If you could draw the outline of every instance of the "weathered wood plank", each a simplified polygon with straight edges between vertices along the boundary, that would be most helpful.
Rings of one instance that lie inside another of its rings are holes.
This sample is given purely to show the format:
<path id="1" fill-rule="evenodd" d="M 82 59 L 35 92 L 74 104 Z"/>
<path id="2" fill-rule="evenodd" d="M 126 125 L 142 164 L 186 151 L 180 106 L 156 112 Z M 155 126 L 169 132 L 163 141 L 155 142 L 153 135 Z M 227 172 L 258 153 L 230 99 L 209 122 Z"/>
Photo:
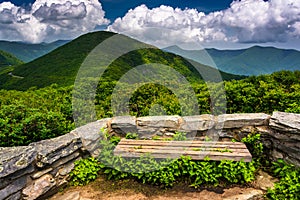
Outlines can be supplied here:
<path id="1" fill-rule="evenodd" d="M 121 144 L 140 144 L 142 141 L 143 145 L 153 145 L 151 144 L 159 145 L 174 144 L 178 145 L 195 144 L 200 144 L 217 145 L 219 144 L 224 145 L 230 145 L 234 144 L 235 145 L 239 145 L 243 146 L 246 144 L 239 142 L 230 142 L 224 141 L 224 142 L 206 141 L 172 141 L 154 140 L 140 140 L 124 139 L 120 139 L 122 140 L 118 143 Z"/>
<path id="2" fill-rule="evenodd" d="M 183 153 L 197 155 L 204 154 L 217 155 L 221 155 L 234 156 L 238 154 L 239 155 L 243 156 L 243 155 L 247 156 L 249 154 L 246 152 L 240 152 L 236 153 L 232 152 L 228 152 L 210 151 L 201 151 L 185 150 L 181 151 L 169 149 L 150 149 L 152 150 L 146 149 L 115 149 L 115 152 L 128 152 L 145 153 L 151 153 L 162 154 Z"/>
<path id="3" fill-rule="evenodd" d="M 166 149 L 171 150 L 183 151 L 187 150 L 194 151 L 223 151 L 239 152 L 243 152 L 247 153 L 249 151 L 246 149 L 242 149 L 223 147 L 225 148 L 216 147 L 212 146 L 208 147 L 202 147 L 197 146 L 193 147 L 186 147 L 168 146 L 153 146 L 135 145 L 132 145 L 128 146 L 118 146 L 117 149 L 129 149 L 127 150 L 134 149 L 132 150 L 141 149 L 146 149 L 150 151 L 153 150 L 157 149 L 158 150 L 162 150 Z"/>
<path id="4" fill-rule="evenodd" d="M 143 155 L 148 154 L 155 158 L 178 158 L 182 155 L 185 156 L 189 156 L 195 160 L 202 160 L 206 158 L 204 157 L 209 157 L 210 160 L 222 160 L 224 159 L 237 161 L 244 160 L 245 162 L 249 162 L 253 159 L 245 144 L 238 142 L 217 142 L 195 141 L 169 141 L 147 140 L 136 140 L 122 139 L 114 150 L 114 154 L 119 156 L 126 157 L 139 157 Z"/>
<path id="5" fill-rule="evenodd" d="M 209 144 L 193 144 L 189 143 L 178 145 L 170 143 L 171 144 L 165 145 L 147 144 L 141 143 L 138 143 L 134 144 L 119 144 L 119 145 L 127 148 L 134 147 L 141 145 L 146 148 L 170 148 L 174 147 L 183 148 L 188 148 L 199 147 L 201 146 L 203 148 L 223 148 L 238 149 L 242 149 L 245 147 L 241 145 L 237 145 L 235 146 L 234 144 L 230 145 L 226 145 L 216 144 L 217 145 Z"/>
<path id="6" fill-rule="evenodd" d="M 235 157 L 223 155 L 212 155 L 206 154 L 202 155 L 188 154 L 181 153 L 177 152 L 178 153 L 167 154 L 163 154 L 157 153 L 159 154 L 153 153 L 151 153 L 151 156 L 154 158 L 164 159 L 171 158 L 171 159 L 180 158 L 180 156 L 189 156 L 194 160 L 203 160 L 207 157 L 211 160 L 228 160 L 239 161 L 243 160 L 245 162 L 251 162 L 252 158 L 251 156 L 233 156 Z M 137 158 L 142 156 L 146 154 L 145 153 L 127 152 L 123 152 L 120 154 L 115 154 L 124 157 L 126 157 Z"/>

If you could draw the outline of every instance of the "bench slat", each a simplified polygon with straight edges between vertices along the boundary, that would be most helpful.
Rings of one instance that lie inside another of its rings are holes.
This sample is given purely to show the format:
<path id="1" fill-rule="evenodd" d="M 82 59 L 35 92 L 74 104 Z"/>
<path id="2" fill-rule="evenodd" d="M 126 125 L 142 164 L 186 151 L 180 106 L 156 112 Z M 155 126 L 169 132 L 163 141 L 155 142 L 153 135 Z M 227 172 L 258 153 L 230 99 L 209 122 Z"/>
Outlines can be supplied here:
<path id="1" fill-rule="evenodd" d="M 146 146 L 142 145 L 136 146 L 138 145 L 123 145 L 116 148 L 117 149 L 126 149 L 130 151 L 136 151 L 139 149 L 143 149 L 148 151 L 151 152 L 151 150 L 168 150 L 187 151 L 217 151 L 224 150 L 225 148 L 229 150 L 227 151 L 238 152 L 242 152 L 246 153 L 250 152 L 246 149 L 236 148 L 231 148 L 227 146 L 221 146 L 223 147 L 217 146 L 202 146 L 200 147 L 195 145 L 193 146 L 157 146 L 151 145 Z"/>
<path id="2" fill-rule="evenodd" d="M 192 148 L 196 147 L 207 148 L 221 148 L 238 149 L 242 149 L 245 147 L 242 145 L 236 145 L 232 144 L 230 145 L 214 144 L 216 145 L 210 144 L 194 144 L 190 143 L 182 144 L 178 145 L 170 143 L 170 144 L 161 145 L 138 143 L 134 144 L 120 144 L 120 146 L 129 148 L 136 147 L 140 145 L 141 145 L 145 148 L 171 148 L 175 147 L 184 148 L 182 149 L 191 147 Z"/>
<path id="3" fill-rule="evenodd" d="M 118 143 L 121 144 L 140 144 L 142 141 L 143 145 L 154 145 L 152 144 L 159 145 L 168 145 L 166 144 L 179 145 L 195 144 L 199 144 L 216 145 L 220 144 L 223 145 L 231 145 L 233 144 L 239 146 L 244 146 L 245 144 L 241 142 L 223 142 L 205 141 L 171 141 L 153 140 L 140 140 L 124 139 L 120 139 L 122 140 Z"/>

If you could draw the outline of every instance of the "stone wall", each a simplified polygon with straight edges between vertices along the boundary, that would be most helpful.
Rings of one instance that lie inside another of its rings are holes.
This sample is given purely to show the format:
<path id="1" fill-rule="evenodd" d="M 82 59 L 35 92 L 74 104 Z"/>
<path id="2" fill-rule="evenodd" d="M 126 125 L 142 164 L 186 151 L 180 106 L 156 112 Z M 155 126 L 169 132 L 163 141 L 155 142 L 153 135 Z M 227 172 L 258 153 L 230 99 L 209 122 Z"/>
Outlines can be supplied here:
<path id="1" fill-rule="evenodd" d="M 238 140 L 253 132 L 261 133 L 264 145 L 267 147 L 270 158 L 275 160 L 281 158 L 300 167 L 300 114 L 294 114 L 278 112 L 274 112 L 272 116 L 263 113 L 241 114 L 228 114 L 217 116 L 205 115 L 181 117 L 177 116 L 153 116 L 136 118 L 129 116 L 123 116 L 100 120 L 75 129 L 70 133 L 56 138 L 33 143 L 28 146 L 20 147 L 0 148 L 0 200 L 35 199 L 44 199 L 48 196 L 56 192 L 68 183 L 68 175 L 74 166 L 74 161 L 90 155 L 97 157 L 100 151 L 99 142 L 101 139 L 101 128 L 107 128 L 110 134 L 125 136 L 127 132 L 138 133 L 139 137 L 149 139 L 154 136 L 165 137 L 170 137 L 174 135 L 175 131 L 187 132 L 187 136 L 196 139 L 200 139 L 204 137 L 209 137 L 214 140 L 230 140 L 234 138 Z"/>

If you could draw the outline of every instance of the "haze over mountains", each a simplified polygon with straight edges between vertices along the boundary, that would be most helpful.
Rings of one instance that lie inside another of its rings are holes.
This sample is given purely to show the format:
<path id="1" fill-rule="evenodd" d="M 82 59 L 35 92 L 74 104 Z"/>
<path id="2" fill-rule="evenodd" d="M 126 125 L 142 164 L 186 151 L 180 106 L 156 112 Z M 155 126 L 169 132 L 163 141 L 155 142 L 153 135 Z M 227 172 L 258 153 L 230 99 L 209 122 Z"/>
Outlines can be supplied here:
<path id="1" fill-rule="evenodd" d="M 225 72 L 233 74 L 246 75 L 254 75 L 269 74 L 277 71 L 286 70 L 300 70 L 300 52 L 296 50 L 291 50 L 281 49 L 270 47 L 266 47 L 254 46 L 250 48 L 246 49 L 236 50 L 219 50 L 215 49 L 195 50 L 185 50 L 177 46 L 171 46 L 164 49 L 165 51 L 174 53 L 203 64 L 212 66 L 212 60 L 218 69 Z M 211 57 L 209 59 L 208 55 Z"/>

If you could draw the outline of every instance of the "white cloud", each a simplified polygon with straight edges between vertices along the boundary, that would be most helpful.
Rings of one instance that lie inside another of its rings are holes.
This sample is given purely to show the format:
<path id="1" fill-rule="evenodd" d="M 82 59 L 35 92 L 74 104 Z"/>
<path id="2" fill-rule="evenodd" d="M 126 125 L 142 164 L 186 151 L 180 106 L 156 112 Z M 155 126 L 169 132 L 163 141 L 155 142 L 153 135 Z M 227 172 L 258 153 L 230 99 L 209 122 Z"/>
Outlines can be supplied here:
<path id="1" fill-rule="evenodd" d="M 18 40 L 36 43 L 46 41 L 50 41 L 58 39 L 69 39 L 87 32 L 94 30 L 96 26 L 101 25 L 108 24 L 109 20 L 104 17 L 105 13 L 103 10 L 101 5 L 98 0 L 37 0 L 32 5 L 30 10 L 26 10 L 9 2 L 4 2 L 0 4 L 0 40 Z"/>
<path id="2" fill-rule="evenodd" d="M 122 18 L 116 19 L 114 23 L 108 27 L 108 30 L 126 34 L 152 44 L 160 46 L 170 45 L 175 43 L 196 42 L 214 42 L 219 41 L 224 42 L 255 43 L 282 42 L 300 38 L 300 0 L 271 0 L 267 1 L 259 0 L 241 0 L 232 2 L 229 8 L 221 11 L 205 14 L 194 9 L 187 9 L 183 10 L 166 6 L 161 6 L 156 8 L 150 9 L 143 5 L 137 7 L 131 10 Z"/>

